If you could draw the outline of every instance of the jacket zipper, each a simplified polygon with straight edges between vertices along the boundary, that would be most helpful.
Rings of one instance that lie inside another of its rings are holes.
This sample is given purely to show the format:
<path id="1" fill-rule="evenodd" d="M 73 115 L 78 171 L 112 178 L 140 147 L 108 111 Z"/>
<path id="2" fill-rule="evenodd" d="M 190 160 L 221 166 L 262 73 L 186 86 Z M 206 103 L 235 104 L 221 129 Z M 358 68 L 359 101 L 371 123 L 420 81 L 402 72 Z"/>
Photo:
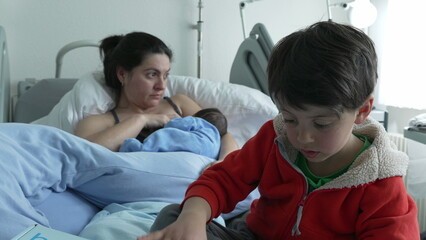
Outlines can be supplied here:
<path id="1" fill-rule="evenodd" d="M 296 212 L 296 221 L 291 230 L 291 235 L 293 236 L 297 236 L 301 235 L 299 228 L 303 213 L 304 206 L 308 193 L 308 182 L 306 178 L 302 172 L 294 163 L 290 161 L 288 156 L 284 150 L 283 152 L 281 147 L 283 147 L 282 143 L 278 141 L 281 146 L 280 148 L 279 146 L 279 150 L 283 158 L 294 170 L 298 172 L 303 179 L 305 183 L 304 188 L 304 193 L 302 198 L 299 202 L 297 211 Z M 281 236 L 281 239 L 284 239 L 283 236 Z M 284 235 L 287 230 L 283 232 Z"/>
<path id="2" fill-rule="evenodd" d="M 297 236 L 301 235 L 301 230 L 300 232 L 299 228 L 303 214 L 303 211 L 305 203 L 307 198 L 308 192 L 308 182 L 304 176 L 298 168 L 294 168 L 294 165 L 289 162 L 289 164 L 293 166 L 294 170 L 295 170 L 300 173 L 305 182 L 304 188 L 304 192 L 303 196 L 299 202 L 298 205 L 296 212 L 295 221 L 295 223 L 291 229 L 291 236 Z M 284 239 L 283 237 L 282 235 L 282 239 Z"/>
<path id="3" fill-rule="evenodd" d="M 298 207 L 296 219 L 296 222 L 292 229 L 292 236 L 296 236 L 301 235 L 301 233 L 299 229 L 299 226 L 302 218 L 304 205 L 305 203 L 306 197 L 307 195 L 305 194 L 300 202 L 299 201 Z"/>
<path id="4" fill-rule="evenodd" d="M 296 216 L 296 221 L 291 231 L 291 235 L 293 236 L 297 236 L 301 235 L 301 233 L 299 229 L 300 223 L 303 215 L 303 211 L 305 203 L 308 193 L 309 184 L 306 178 L 298 167 L 294 166 L 296 165 L 288 160 L 287 161 L 293 168 L 296 171 L 300 174 L 304 181 L 305 182 L 304 187 L 304 193 L 302 199 L 299 201 Z"/>

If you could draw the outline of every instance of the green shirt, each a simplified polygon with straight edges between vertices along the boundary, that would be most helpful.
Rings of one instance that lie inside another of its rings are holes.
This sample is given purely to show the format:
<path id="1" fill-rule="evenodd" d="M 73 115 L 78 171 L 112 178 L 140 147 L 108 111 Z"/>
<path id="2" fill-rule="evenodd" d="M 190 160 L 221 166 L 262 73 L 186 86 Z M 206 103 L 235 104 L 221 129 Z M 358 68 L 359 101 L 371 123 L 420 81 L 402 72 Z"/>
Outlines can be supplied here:
<path id="1" fill-rule="evenodd" d="M 356 136 L 361 140 L 365 143 L 364 144 L 362 148 L 355 156 L 352 160 L 347 166 L 332 174 L 324 177 L 317 176 L 311 172 L 307 164 L 307 159 L 299 152 L 298 156 L 297 154 L 296 164 L 301 170 L 308 180 L 309 186 L 310 191 L 314 189 L 316 189 L 320 187 L 326 183 L 331 181 L 346 172 L 351 165 L 358 156 L 371 145 L 371 144 L 365 136 L 359 135 L 354 135 Z"/>

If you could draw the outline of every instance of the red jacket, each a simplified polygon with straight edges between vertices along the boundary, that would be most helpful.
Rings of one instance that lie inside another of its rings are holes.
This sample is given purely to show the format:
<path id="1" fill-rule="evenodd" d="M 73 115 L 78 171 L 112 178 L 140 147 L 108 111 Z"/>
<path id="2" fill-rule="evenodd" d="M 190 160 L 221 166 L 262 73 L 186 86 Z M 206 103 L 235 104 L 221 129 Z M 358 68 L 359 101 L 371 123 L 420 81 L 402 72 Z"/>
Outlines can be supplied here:
<path id="1" fill-rule="evenodd" d="M 307 189 L 307 180 L 298 168 L 293 164 L 297 152 L 287 141 L 284 130 L 274 126 L 273 121 L 267 122 L 252 139 L 245 144 L 242 149 L 232 153 L 222 162 L 205 171 L 202 176 L 188 188 L 186 197 L 199 196 L 207 200 L 211 206 L 213 218 L 224 212 L 229 212 L 254 189 L 258 187 L 261 197 L 252 203 L 251 212 L 247 217 L 247 226 L 260 239 L 304 239 L 308 240 L 363 239 L 385 240 L 400 239 L 414 240 L 420 238 L 419 228 L 417 220 L 417 208 L 414 201 L 406 192 L 402 176 L 406 172 L 408 159 L 406 155 L 394 149 L 383 128 L 375 120 L 368 119 L 364 125 L 354 127 L 354 132 L 368 137 L 372 143 L 371 147 L 358 156 L 346 173 L 308 194 Z M 281 117 L 277 117 L 274 121 L 276 126 L 283 126 Z"/>

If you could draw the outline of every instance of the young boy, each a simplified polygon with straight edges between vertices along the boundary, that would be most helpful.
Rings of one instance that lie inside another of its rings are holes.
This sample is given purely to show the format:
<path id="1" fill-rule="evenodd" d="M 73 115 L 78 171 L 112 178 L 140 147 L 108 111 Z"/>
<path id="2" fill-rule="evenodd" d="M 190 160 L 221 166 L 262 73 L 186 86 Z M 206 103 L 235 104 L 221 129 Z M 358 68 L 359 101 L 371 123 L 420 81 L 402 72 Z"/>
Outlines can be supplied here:
<path id="1" fill-rule="evenodd" d="M 138 239 L 207 239 L 252 239 L 301 239 L 305 240 L 368 239 L 419 239 L 420 234 L 417 219 L 417 209 L 414 201 L 406 192 L 402 177 L 406 173 L 408 157 L 395 149 L 382 126 L 368 116 L 373 106 L 373 92 L 377 77 L 377 59 L 373 42 L 362 32 L 352 27 L 331 22 L 320 22 L 283 38 L 274 48 L 268 67 L 269 92 L 281 112 L 273 121 L 267 122 L 252 139 L 245 144 L 242 149 L 230 153 L 224 161 L 209 168 L 188 188 L 185 199 L 180 208 L 172 205 L 162 211 L 152 229 L 154 233 Z M 223 212 L 228 212 L 251 191 L 258 186 L 261 197 L 254 201 L 246 218 L 226 228 L 216 224 L 210 220 Z"/>
<path id="2" fill-rule="evenodd" d="M 221 137 L 227 133 L 227 119 L 219 109 L 215 108 L 206 108 L 197 112 L 192 116 L 171 119 L 164 127 L 157 130 L 146 137 L 142 142 L 135 138 L 125 139 L 119 150 L 121 152 L 133 152 L 137 151 L 158 152 L 184 151 L 191 152 L 212 158 L 213 159 L 217 159 L 219 154 L 221 142 Z"/>

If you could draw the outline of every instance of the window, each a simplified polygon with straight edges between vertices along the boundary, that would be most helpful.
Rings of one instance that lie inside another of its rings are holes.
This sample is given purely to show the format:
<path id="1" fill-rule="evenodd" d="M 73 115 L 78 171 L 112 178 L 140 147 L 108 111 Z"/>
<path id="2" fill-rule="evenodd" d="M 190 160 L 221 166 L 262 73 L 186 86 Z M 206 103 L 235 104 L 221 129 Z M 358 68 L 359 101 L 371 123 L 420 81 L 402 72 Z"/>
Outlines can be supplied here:
<path id="1" fill-rule="evenodd" d="M 385 105 L 398 107 L 420 109 L 426 109 L 426 12 L 426 1 L 422 0 L 388 0 L 387 15 L 386 14 L 383 42 L 381 43 L 383 47 L 383 54 L 379 56 L 380 74 L 380 85 L 378 91 L 378 102 Z"/>

